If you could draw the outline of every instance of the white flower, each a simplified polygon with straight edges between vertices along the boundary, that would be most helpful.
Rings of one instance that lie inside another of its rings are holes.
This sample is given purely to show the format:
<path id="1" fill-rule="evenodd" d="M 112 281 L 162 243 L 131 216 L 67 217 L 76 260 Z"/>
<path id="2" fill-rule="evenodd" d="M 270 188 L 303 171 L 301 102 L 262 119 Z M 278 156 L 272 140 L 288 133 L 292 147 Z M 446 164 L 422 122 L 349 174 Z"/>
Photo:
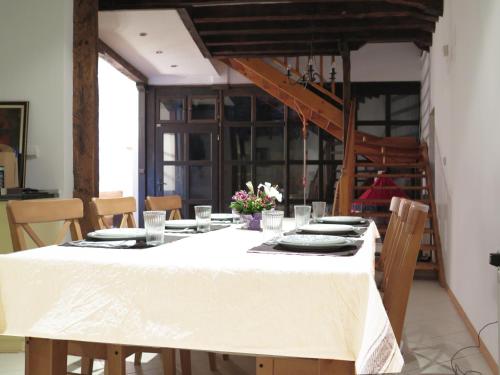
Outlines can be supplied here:
<path id="1" fill-rule="evenodd" d="M 263 188 L 266 195 L 267 196 L 271 198 L 275 198 L 278 202 L 282 202 L 282 195 L 277 189 L 278 186 L 273 187 L 270 182 L 265 182 L 265 184 L 259 184 L 258 189 Z"/>
<path id="2" fill-rule="evenodd" d="M 248 187 L 249 192 L 253 194 L 254 193 L 254 189 L 253 185 L 251 181 L 249 181 L 246 183 L 247 189 Z"/>

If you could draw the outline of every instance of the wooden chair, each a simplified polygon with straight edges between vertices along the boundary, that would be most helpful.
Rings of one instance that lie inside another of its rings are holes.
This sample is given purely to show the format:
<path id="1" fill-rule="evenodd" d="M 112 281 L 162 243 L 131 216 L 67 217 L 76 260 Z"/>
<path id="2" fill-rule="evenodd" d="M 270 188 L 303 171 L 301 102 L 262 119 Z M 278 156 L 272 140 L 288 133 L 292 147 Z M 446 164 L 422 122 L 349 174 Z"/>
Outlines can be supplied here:
<path id="1" fill-rule="evenodd" d="M 108 191 L 106 192 L 99 192 L 99 198 L 109 199 L 112 198 L 122 198 L 123 196 L 123 192 L 121 191 Z M 108 227 L 112 227 L 113 225 L 113 216 L 108 216 L 103 218 L 104 224 Z"/>
<path id="2" fill-rule="evenodd" d="M 113 217 L 120 214 L 122 217 L 119 227 L 122 228 L 136 228 L 136 223 L 134 218 L 134 214 L 136 211 L 136 201 L 134 197 L 124 197 L 120 198 L 92 198 L 90 205 L 92 211 L 91 215 L 92 215 L 91 221 L 93 224 L 95 230 L 112 228 L 109 224 L 109 217 Z"/>
<path id="3" fill-rule="evenodd" d="M 383 299 L 383 302 L 397 340 L 400 344 L 402 335 L 407 305 L 412 284 L 418 255 L 427 217 L 429 206 L 416 202 L 410 202 L 410 206 L 405 217 L 405 210 L 407 205 L 405 202 L 400 209 L 401 214 L 400 219 L 403 219 L 401 234 L 398 239 L 396 247 L 397 255 L 393 256 L 392 263 L 387 271 L 388 272 Z"/>
<path id="4" fill-rule="evenodd" d="M 38 248 L 51 245 L 64 243 L 68 230 L 72 240 L 82 240 L 83 238 L 79 221 L 83 216 L 83 202 L 79 199 L 75 198 L 72 199 L 30 200 L 14 201 L 8 201 L 6 209 L 14 251 L 19 251 L 26 250 L 30 247 L 26 243 L 25 232 Z M 62 226 L 55 239 L 49 243 L 45 243 L 36 233 L 30 224 L 41 223 L 59 222 L 63 222 Z M 82 374 L 89 375 L 92 373 L 93 365 L 93 357 L 85 355 L 82 351 L 76 350 L 70 345 L 68 351 L 68 355 L 82 356 Z"/>
<path id="5" fill-rule="evenodd" d="M 182 198 L 177 195 L 171 195 L 169 196 L 162 196 L 156 197 L 152 196 L 148 196 L 145 201 L 145 206 L 146 210 L 151 211 L 170 211 L 169 220 L 176 220 L 182 218 L 181 212 L 182 206 Z"/>
<path id="6" fill-rule="evenodd" d="M 74 199 L 28 200 L 8 201 L 6 209 L 14 251 L 24 250 L 28 249 L 24 233 L 28 235 L 37 247 L 42 247 L 55 244 L 60 244 L 64 242 L 69 230 L 72 240 L 82 240 L 82 234 L 79 219 L 83 217 L 83 204 L 81 199 Z M 33 229 L 30 224 L 39 223 L 59 222 L 63 222 L 62 226 L 55 239 L 49 243 L 45 243 L 36 233 Z"/>

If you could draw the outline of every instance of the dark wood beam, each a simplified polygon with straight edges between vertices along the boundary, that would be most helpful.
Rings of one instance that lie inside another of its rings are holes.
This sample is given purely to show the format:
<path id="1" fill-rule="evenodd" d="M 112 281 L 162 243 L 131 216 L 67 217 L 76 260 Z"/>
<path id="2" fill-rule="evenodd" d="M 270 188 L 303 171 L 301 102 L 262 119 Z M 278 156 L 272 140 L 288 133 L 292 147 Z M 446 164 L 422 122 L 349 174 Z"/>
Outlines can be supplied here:
<path id="1" fill-rule="evenodd" d="M 190 15 L 186 9 L 178 9 L 177 11 L 180 17 L 184 24 L 194 41 L 200 51 L 204 57 L 209 59 L 212 58 L 210 52 L 207 48 L 200 36 L 197 29 L 193 23 Z"/>
<path id="2" fill-rule="evenodd" d="M 373 3 L 345 2 L 343 3 L 315 3 L 293 4 L 286 6 L 282 4 L 250 5 L 243 4 L 224 7 L 195 7 L 190 10 L 195 24 L 208 23 L 245 22 L 274 21 L 296 21 L 341 20 L 391 18 L 407 17 L 432 22 L 436 22 L 439 17 L 423 13 L 417 9 L 411 7 L 395 5 L 383 2 Z"/>
<path id="3" fill-rule="evenodd" d="M 74 197 L 82 199 L 86 214 L 82 222 L 82 230 L 85 234 L 92 229 L 89 217 L 89 203 L 92 197 L 97 197 L 99 193 L 99 161 L 98 116 L 98 36 L 98 0 L 74 0 L 73 11 L 74 26 L 73 31 L 73 143 Z"/>
<path id="4" fill-rule="evenodd" d="M 329 3 L 331 4 L 340 3 L 354 2 L 368 4 L 384 2 L 391 4 L 402 5 L 421 10 L 429 14 L 442 15 L 442 0 L 316 0 L 312 1 L 298 0 L 237 0 L 197 0 L 199 1 L 186 0 L 100 0 L 99 3 L 100 10 L 120 10 L 143 9 L 171 9 L 197 7 L 218 6 L 229 6 L 237 4 L 259 5 L 264 4 L 289 4 L 312 3 Z"/>
<path id="5" fill-rule="evenodd" d="M 434 33 L 436 23 L 405 18 L 395 19 L 397 20 L 383 18 L 375 20 L 360 20 L 350 21 L 340 20 L 336 22 L 326 21 L 297 22 L 291 21 L 265 21 L 256 23 L 252 22 L 241 22 L 217 24 L 201 24 L 197 25 L 198 33 L 203 37 L 206 43 L 206 36 L 219 35 L 243 35 L 278 34 L 310 34 L 309 39 L 313 39 L 316 34 L 337 33 L 367 32 L 389 30 L 420 30 Z"/>
<path id="6" fill-rule="evenodd" d="M 105 60 L 109 63 L 119 71 L 126 76 L 137 83 L 147 83 L 148 79 L 145 74 L 144 74 L 104 42 L 100 39 L 98 42 L 98 48 L 99 56 Z"/>
<path id="7" fill-rule="evenodd" d="M 347 148 L 346 145 L 346 141 L 348 138 L 350 109 L 351 105 L 351 69 L 350 52 L 348 44 L 345 42 L 341 42 L 341 52 L 343 67 L 343 129 L 343 134 L 344 152 Z M 347 155 L 344 153 L 344 159 L 347 159 Z"/>

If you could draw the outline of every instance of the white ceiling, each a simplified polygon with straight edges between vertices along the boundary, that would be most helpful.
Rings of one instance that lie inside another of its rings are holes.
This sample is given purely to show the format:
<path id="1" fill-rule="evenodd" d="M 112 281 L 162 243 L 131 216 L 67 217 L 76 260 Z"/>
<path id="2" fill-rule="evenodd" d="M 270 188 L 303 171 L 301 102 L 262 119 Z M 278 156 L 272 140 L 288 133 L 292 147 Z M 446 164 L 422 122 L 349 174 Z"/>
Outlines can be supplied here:
<path id="1" fill-rule="evenodd" d="M 116 11 L 99 13 L 99 37 L 108 45 L 150 79 L 157 80 L 161 77 L 165 79 L 183 76 L 219 76 L 209 60 L 204 58 L 175 10 L 153 11 Z M 140 36 L 139 33 L 147 33 L 147 36 Z M 171 65 L 178 65 L 174 69 Z M 156 53 L 162 51 L 161 55 Z"/>

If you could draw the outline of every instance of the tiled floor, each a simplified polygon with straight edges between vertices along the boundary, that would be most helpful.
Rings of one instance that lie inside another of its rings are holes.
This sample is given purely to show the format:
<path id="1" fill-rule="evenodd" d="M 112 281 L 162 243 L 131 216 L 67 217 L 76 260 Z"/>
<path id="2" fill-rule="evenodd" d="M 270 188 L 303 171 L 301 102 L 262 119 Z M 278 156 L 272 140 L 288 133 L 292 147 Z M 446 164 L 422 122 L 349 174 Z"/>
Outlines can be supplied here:
<path id="1" fill-rule="evenodd" d="M 409 305 L 405 333 L 404 355 L 406 364 L 403 373 L 408 374 L 453 374 L 450 365 L 450 358 L 459 349 L 466 346 L 474 345 L 474 341 L 467 332 L 465 326 L 456 312 L 445 291 L 432 281 L 416 281 L 413 287 Z M 230 356 L 230 361 L 224 361 L 218 355 L 218 371 L 213 374 L 220 375 L 240 375 L 255 374 L 254 359 L 247 357 Z M 470 370 L 474 370 L 486 375 L 492 375 L 484 359 L 477 349 L 469 349 L 459 355 L 456 363 L 464 373 Z M 133 358 L 129 358 L 127 373 L 131 375 L 162 375 L 161 364 L 157 356 L 144 354 L 142 367 L 133 368 Z M 0 354 L 0 375 L 20 375 L 24 373 L 24 354 Z M 208 358 L 206 353 L 193 352 L 193 375 L 212 374 L 208 368 Z M 70 371 L 79 373 L 79 363 L 76 358 L 71 361 Z M 97 362 L 95 368 L 95 374 L 103 374 L 102 363 Z"/>

